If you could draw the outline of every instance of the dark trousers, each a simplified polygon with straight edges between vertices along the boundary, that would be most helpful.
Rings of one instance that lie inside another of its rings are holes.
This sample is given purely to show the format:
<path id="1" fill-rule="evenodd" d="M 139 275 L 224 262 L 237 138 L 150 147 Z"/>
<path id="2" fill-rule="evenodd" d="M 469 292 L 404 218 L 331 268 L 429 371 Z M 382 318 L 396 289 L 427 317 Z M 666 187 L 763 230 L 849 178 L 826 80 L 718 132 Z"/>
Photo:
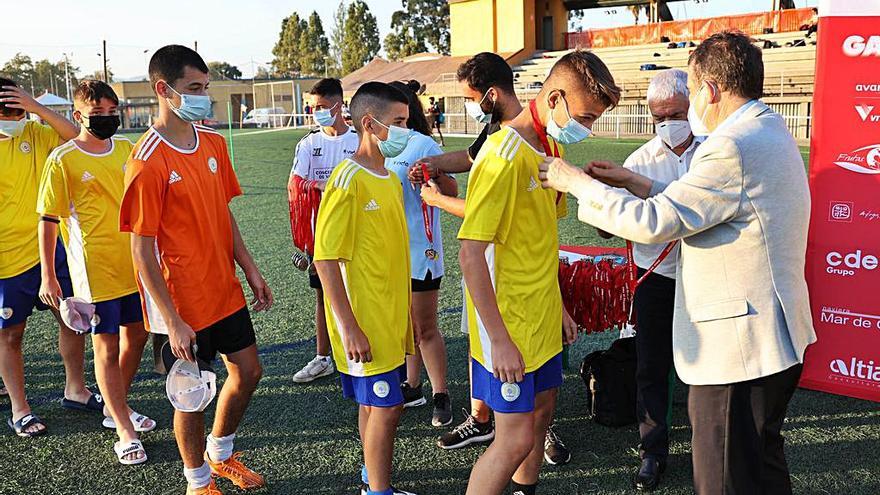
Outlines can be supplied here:
<path id="1" fill-rule="evenodd" d="M 673 365 L 672 340 L 672 327 L 674 307 L 675 287 L 675 280 L 656 274 L 650 274 L 637 289 L 634 296 L 634 308 L 636 320 L 637 383 L 637 415 L 641 442 L 640 453 L 642 457 L 651 456 L 662 462 L 666 460 L 669 450 L 669 427 L 667 423 L 669 406 L 669 378 Z M 645 271 L 641 267 L 638 271 L 640 278 Z"/>
<path id="2" fill-rule="evenodd" d="M 787 495 L 792 493 L 789 472 L 784 453 L 784 441 L 781 432 L 788 405 L 801 375 L 802 365 L 797 365 L 778 373 L 750 381 L 724 385 L 690 386 L 688 405 L 693 432 L 692 444 L 695 493 L 703 495 Z"/>

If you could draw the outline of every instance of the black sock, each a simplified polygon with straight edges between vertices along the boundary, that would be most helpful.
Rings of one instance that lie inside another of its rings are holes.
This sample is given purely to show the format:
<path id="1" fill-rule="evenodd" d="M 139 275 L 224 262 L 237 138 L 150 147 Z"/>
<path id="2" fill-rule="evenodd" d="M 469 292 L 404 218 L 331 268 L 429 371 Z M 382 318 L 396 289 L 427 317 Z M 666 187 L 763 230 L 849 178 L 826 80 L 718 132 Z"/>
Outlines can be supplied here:
<path id="1" fill-rule="evenodd" d="M 523 485 L 511 480 L 511 491 L 512 495 L 536 495 L 536 488 L 537 484 L 527 485 Z"/>

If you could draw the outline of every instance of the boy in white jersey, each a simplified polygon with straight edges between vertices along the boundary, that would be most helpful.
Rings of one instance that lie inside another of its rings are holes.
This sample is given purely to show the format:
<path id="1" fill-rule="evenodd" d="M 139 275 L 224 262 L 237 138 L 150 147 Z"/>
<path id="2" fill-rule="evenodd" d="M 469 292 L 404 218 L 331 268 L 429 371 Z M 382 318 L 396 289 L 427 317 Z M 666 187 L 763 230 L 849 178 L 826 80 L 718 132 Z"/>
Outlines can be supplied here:
<path id="1" fill-rule="evenodd" d="M 405 127 L 408 116 L 408 100 L 401 92 L 384 83 L 372 82 L 362 85 L 352 100 L 352 118 L 361 138 L 358 152 L 338 166 L 328 182 L 323 206 L 318 215 L 315 245 L 315 264 L 327 294 L 325 307 L 334 356 L 341 375 L 343 394 L 359 403 L 358 425 L 363 448 L 365 466 L 362 470 L 363 495 L 390 495 L 407 493 L 393 488 L 390 483 L 394 439 L 403 404 L 401 384 L 405 377 L 405 357 L 414 352 L 413 328 L 410 315 L 411 291 L 408 229 L 403 207 L 401 181 L 385 168 L 385 159 L 398 156 L 406 147 L 411 133 Z"/>
<path id="2" fill-rule="evenodd" d="M 116 429 L 120 441 L 113 446 L 120 463 L 126 465 L 140 464 L 148 460 L 137 432 L 151 431 L 157 425 L 154 421 L 129 409 L 126 397 L 142 356 L 147 339 L 129 247 L 129 237 L 118 230 L 118 213 L 123 191 L 124 166 L 134 144 L 124 137 L 114 135 L 119 126 L 118 98 L 109 85 L 101 81 L 87 80 L 79 83 L 74 95 L 74 117 L 81 125 L 79 136 L 59 147 L 50 155 L 43 172 L 38 195 L 37 212 L 41 215 L 39 238 L 42 272 L 40 300 L 56 310 L 63 295 L 55 270 L 55 248 L 60 220 L 68 254 L 67 259 L 75 296 L 95 305 L 95 317 L 90 321 L 95 355 L 95 373 L 108 413 L 103 426 Z"/>
<path id="3" fill-rule="evenodd" d="M 573 144 L 589 137 L 594 120 L 619 100 L 619 92 L 606 66 L 590 52 L 575 51 L 562 57 L 554 66 L 536 99 L 506 126 L 489 137 L 474 162 L 468 186 L 464 219 L 459 235 L 461 242 L 460 259 L 466 286 L 466 307 L 472 356 L 473 396 L 486 402 L 495 413 L 496 438 L 474 466 L 469 482 L 467 495 L 500 495 L 510 482 L 514 494 L 534 495 L 544 454 L 544 438 L 553 415 L 557 390 L 562 382 L 561 346 L 577 339 L 577 328 L 563 308 L 558 282 L 558 253 L 557 216 L 562 212 L 555 192 L 540 188 L 539 167 L 550 153 L 559 156 L 558 144 Z"/>
<path id="4" fill-rule="evenodd" d="M 312 229 L 311 220 L 304 226 L 297 226 L 294 214 L 299 194 L 304 188 L 313 188 L 323 192 L 327 180 L 337 165 L 354 154 L 360 144 L 356 131 L 348 125 L 342 116 L 343 92 L 341 83 L 338 79 L 327 78 L 321 80 L 311 89 L 313 117 L 319 129 L 311 131 L 298 143 L 288 185 L 288 194 L 291 216 L 291 227 L 295 237 L 296 228 Z M 316 324 L 316 356 L 294 375 L 293 382 L 306 383 L 318 378 L 332 374 L 334 369 L 324 310 L 323 293 L 320 280 L 313 267 L 309 267 L 309 282 L 316 294 L 315 320 Z"/>

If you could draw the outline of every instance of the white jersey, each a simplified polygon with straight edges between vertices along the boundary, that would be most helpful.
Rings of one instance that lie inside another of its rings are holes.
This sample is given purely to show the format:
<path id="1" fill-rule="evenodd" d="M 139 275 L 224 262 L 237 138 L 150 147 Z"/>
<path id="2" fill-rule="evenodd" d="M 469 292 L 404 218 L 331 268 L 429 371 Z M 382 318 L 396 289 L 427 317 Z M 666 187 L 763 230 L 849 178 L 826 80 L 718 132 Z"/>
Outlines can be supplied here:
<path id="1" fill-rule="evenodd" d="M 357 151 L 359 144 L 359 138 L 354 128 L 349 128 L 349 131 L 337 136 L 329 136 L 319 129 L 311 132 L 301 139 L 296 148 L 291 174 L 310 180 L 326 181 L 336 166 L 344 160 L 349 158 Z"/>
<path id="2" fill-rule="evenodd" d="M 629 156 L 623 166 L 639 174 L 654 180 L 658 180 L 667 184 L 678 179 L 688 171 L 692 159 L 697 148 L 704 138 L 695 136 L 693 142 L 681 156 L 677 155 L 668 148 L 659 137 L 655 136 Z M 646 270 L 650 267 L 665 248 L 666 244 L 643 244 L 633 243 L 633 255 L 635 263 L 638 267 Z M 657 268 L 655 273 L 672 279 L 676 279 L 676 271 L 680 246 L 676 245 L 665 260 Z"/>

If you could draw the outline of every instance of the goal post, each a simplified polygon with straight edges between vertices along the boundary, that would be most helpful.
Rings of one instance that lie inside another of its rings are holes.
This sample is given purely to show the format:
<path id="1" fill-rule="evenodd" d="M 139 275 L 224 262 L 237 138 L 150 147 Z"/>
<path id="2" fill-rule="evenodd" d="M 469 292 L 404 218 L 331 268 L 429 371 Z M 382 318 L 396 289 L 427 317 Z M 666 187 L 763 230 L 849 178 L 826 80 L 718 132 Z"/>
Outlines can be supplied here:
<path id="1" fill-rule="evenodd" d="M 302 92 L 300 84 L 295 80 L 286 80 L 282 81 L 253 82 L 253 108 L 254 114 L 253 123 L 260 127 L 279 128 L 287 127 L 292 128 L 307 127 L 311 125 L 311 117 L 304 114 L 302 106 Z"/>

